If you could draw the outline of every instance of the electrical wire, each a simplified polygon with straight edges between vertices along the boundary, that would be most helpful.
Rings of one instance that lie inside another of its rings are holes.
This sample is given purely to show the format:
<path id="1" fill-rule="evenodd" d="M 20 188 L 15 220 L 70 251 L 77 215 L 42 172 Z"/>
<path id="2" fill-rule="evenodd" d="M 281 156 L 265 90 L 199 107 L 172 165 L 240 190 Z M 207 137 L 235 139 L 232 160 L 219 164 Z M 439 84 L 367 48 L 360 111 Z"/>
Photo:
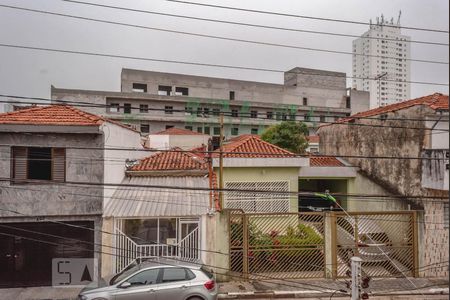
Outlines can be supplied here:
<path id="1" fill-rule="evenodd" d="M 371 23 L 367 22 L 329 18 L 310 16 L 294 14 L 290 14 L 277 12 L 249 9 L 233 7 L 228 6 L 203 3 L 194 2 L 190 1 L 172 0 L 165 0 L 170 2 L 200 6 L 231 10 L 242 11 L 254 13 L 274 15 L 280 16 L 300 18 L 310 19 L 322 21 L 338 22 L 345 23 L 360 25 L 371 25 Z M 442 33 L 449 33 L 449 30 L 444 30 L 428 28 L 424 28 L 408 26 L 402 26 L 386 24 L 382 25 L 386 27 L 400 28 L 412 30 L 426 31 Z"/>
<path id="2" fill-rule="evenodd" d="M 51 48 L 19 45 L 0 43 L 0 47 L 41 51 L 57 53 L 71 54 L 84 55 L 96 57 L 103 57 L 124 59 L 146 61 L 170 63 L 188 65 L 203 66 L 221 68 L 244 70 L 278 73 L 298 73 L 282 70 L 238 66 L 228 65 L 214 64 L 194 62 L 178 61 L 176 60 L 160 59 L 145 57 L 130 56 L 124 55 L 92 52 L 71 50 L 67 50 Z M 450 86 L 446 83 L 439 83 L 416 81 L 402 81 L 385 79 L 382 81 L 391 82 L 397 82 L 428 85 L 445 86 Z M 379 80 L 375 78 L 370 78 L 346 76 L 344 77 L 350 79 Z M 322 76 L 343 77 L 345 76 L 327 75 L 319 74 Z M 312 73 L 307 75 L 313 75 Z"/>
<path id="3" fill-rule="evenodd" d="M 90 21 L 130 27 L 150 30 L 184 35 L 221 40 L 259 45 L 292 49 L 310 51 L 329 53 L 336 54 L 380 58 L 388 60 L 395 60 L 399 59 L 396 57 L 368 54 L 357 53 L 345 51 L 299 46 L 284 44 L 251 40 L 206 34 L 190 32 L 187 31 L 173 30 L 165 28 L 154 27 L 111 21 L 97 19 L 88 17 L 84 17 L 52 12 L 33 9 L 28 9 L 11 6 L 7 8 L 11 8 L 46 14 L 78 19 Z M 432 64 L 448 65 L 450 62 L 432 60 L 404 58 L 402 58 L 403 60 L 408 61 Z M 0 5 L 0 6 L 7 7 L 4 5 Z"/>
<path id="4" fill-rule="evenodd" d="M 380 121 L 380 117 L 371 116 L 367 117 L 354 115 L 333 115 L 328 112 L 315 115 L 314 110 L 320 111 L 322 109 L 311 107 L 305 110 L 306 114 L 296 114 L 301 107 L 295 105 L 295 109 L 290 107 L 276 108 L 270 112 L 274 114 L 272 118 L 266 118 L 267 112 L 250 111 L 246 112 L 237 112 L 238 116 L 234 117 L 235 113 L 231 110 L 220 110 L 216 112 L 209 112 L 205 113 L 204 111 L 198 112 L 191 110 L 187 107 L 184 109 L 171 109 L 170 112 L 190 113 L 184 117 L 209 118 L 220 117 L 216 114 L 222 114 L 227 117 L 233 117 L 237 119 L 246 119 L 257 120 L 261 119 L 269 121 L 300 121 L 289 119 L 293 117 L 302 117 L 315 118 L 319 117 L 348 119 L 361 120 L 376 120 Z M 0 103 L 19 104 L 42 105 L 60 105 L 65 104 L 76 107 L 83 107 L 124 109 L 125 105 L 101 104 L 95 104 L 87 102 L 45 98 L 0 94 L 0 97 L 7 98 L 24 99 L 42 101 L 48 101 L 51 103 L 46 103 L 31 101 L 0 100 Z M 381 121 L 407 121 L 418 122 L 433 121 L 446 123 L 450 121 L 445 118 L 434 119 L 432 118 L 407 118 L 387 117 Z M 305 122 L 331 124 L 343 124 L 343 122 L 332 122 L 322 121 L 304 120 Z M 161 108 L 147 107 L 145 111 L 152 111 L 167 112 L 167 108 Z M 131 111 L 136 110 L 140 112 L 142 108 L 134 106 L 127 106 Z M 401 127 L 399 128 L 418 129 L 413 127 Z M 257 115 L 262 115 L 266 117 L 257 117 Z M 371 124 L 358 124 L 361 125 L 373 125 Z M 143 100 L 154 100 L 152 99 L 140 99 Z M 185 103 L 190 105 L 190 102 Z M 199 106 L 198 109 L 203 108 Z M 204 121 L 202 123 L 209 123 Z"/>
<path id="5" fill-rule="evenodd" d="M 298 29 L 265 25 L 255 24 L 240 22 L 236 22 L 225 20 L 207 18 L 176 14 L 153 11 L 146 10 L 126 7 L 122 7 L 88 2 L 83 1 L 65 0 L 61 1 L 67 2 L 91 6 L 125 11 L 149 14 L 193 20 L 210 22 L 251 27 L 258 28 L 270 29 L 286 31 L 291 32 L 300 32 L 305 33 L 325 35 L 345 37 L 391 41 L 399 42 L 399 39 L 394 39 L 381 37 L 371 37 L 340 33 L 332 32 Z M 450 46 L 446 43 L 437 42 L 414 40 L 401 41 L 401 42 L 433 45 L 444 46 Z M 9 5 L 5 5 L 5 7 L 10 7 Z"/>

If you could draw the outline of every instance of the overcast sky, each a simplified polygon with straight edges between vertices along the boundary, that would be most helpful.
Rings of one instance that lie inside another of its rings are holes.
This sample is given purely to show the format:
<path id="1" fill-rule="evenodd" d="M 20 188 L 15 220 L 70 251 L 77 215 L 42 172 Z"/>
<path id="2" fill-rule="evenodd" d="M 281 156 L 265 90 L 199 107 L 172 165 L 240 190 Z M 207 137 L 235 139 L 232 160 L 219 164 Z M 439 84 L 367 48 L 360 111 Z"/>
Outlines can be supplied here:
<path id="1" fill-rule="evenodd" d="M 0 43 L 83 51 L 194 62 L 287 70 L 297 66 L 343 72 L 351 76 L 351 56 L 224 41 L 93 22 L 21 11 L 0 7 Z M 278 83 L 282 83 L 282 74 L 140 61 L 54 53 L 0 47 L 0 94 L 10 94 L 37 97 L 50 97 L 50 85 L 62 88 L 120 91 L 120 68 L 128 68 Z M 18 1 L 0 0 L 0 4 L 5 4 L 147 26 L 299 46 L 346 51 L 351 51 L 352 38 L 328 36 L 222 24 L 108 9 L 64 2 L 60 0 L 24 0 Z M 449 1 L 445 0 L 313 0 L 192 0 L 200 2 L 246 8 L 322 17 L 363 21 L 367 22 L 383 13 L 385 17 L 397 19 L 399 10 L 402 10 L 401 25 L 449 30 Z M 173 3 L 162 0 L 130 1 L 116 1 L 84 0 L 86 1 L 161 12 L 301 29 L 337 32 L 359 35 L 368 30 L 367 26 L 310 20 L 278 16 L 274 16 Z M 448 66 L 413 62 L 411 80 L 444 83 L 448 83 Z M 449 48 L 445 46 L 411 44 L 411 58 L 431 60 L 448 61 Z M 408 30 L 402 31 L 413 39 L 449 43 L 448 34 Z M 412 85 L 411 95 L 415 97 L 439 91 L 448 94 L 448 87 Z"/>

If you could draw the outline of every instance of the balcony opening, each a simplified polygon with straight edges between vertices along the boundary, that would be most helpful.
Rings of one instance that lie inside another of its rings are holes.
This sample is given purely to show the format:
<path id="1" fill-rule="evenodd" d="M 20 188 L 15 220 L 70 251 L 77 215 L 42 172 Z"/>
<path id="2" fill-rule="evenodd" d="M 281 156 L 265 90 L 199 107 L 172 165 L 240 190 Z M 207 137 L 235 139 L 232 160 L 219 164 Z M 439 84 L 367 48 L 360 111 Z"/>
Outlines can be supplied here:
<path id="1" fill-rule="evenodd" d="M 132 86 L 132 91 L 135 92 L 146 93 L 147 91 L 147 84 L 137 83 L 133 83 Z"/>
<path id="2" fill-rule="evenodd" d="M 189 89 L 184 87 L 176 87 L 175 90 L 175 95 L 180 96 L 188 96 L 189 94 Z"/>
<path id="3" fill-rule="evenodd" d="M 172 91 L 172 87 L 170 86 L 159 85 L 158 88 L 158 95 L 168 96 L 170 95 Z"/>

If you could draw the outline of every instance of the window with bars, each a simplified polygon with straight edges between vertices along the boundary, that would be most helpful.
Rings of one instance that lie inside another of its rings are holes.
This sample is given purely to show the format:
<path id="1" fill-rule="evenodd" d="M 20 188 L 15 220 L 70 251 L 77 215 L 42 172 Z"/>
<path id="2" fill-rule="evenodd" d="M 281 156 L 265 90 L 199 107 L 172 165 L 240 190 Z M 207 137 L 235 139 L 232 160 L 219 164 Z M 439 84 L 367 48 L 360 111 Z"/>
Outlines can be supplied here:
<path id="1" fill-rule="evenodd" d="M 11 174 L 11 179 L 16 183 L 20 183 L 21 181 L 32 180 L 40 180 L 64 182 L 65 180 L 65 166 L 66 154 L 64 148 L 32 147 L 12 147 Z"/>
<path id="2" fill-rule="evenodd" d="M 289 212 L 290 210 L 289 181 L 263 181 L 259 182 L 226 182 L 224 188 L 234 190 L 236 191 L 226 191 L 224 195 L 225 197 L 225 207 L 231 209 L 241 209 L 245 212 Z"/>

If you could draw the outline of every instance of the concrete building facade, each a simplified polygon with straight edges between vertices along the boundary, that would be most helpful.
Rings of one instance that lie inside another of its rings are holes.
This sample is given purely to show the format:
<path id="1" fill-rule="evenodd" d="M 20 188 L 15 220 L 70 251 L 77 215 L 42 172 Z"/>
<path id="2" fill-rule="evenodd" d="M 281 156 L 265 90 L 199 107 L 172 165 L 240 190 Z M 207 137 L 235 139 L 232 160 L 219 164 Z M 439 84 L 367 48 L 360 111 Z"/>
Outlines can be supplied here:
<path id="1" fill-rule="evenodd" d="M 334 121 L 341 117 L 368 109 L 369 103 L 369 93 L 346 89 L 346 73 L 300 68 L 295 68 L 284 73 L 284 84 L 276 84 L 228 79 L 126 69 L 121 70 L 121 92 L 115 92 L 72 90 L 52 87 L 51 95 L 54 101 L 60 100 L 91 103 L 106 107 L 86 107 L 90 112 L 129 124 L 144 134 L 155 133 L 173 127 L 183 128 L 214 136 L 219 136 L 219 113 L 225 113 L 225 135 L 230 137 L 242 134 L 258 134 L 266 127 L 284 120 L 294 120 L 307 122 L 313 135 L 318 125 Z"/>
<path id="2" fill-rule="evenodd" d="M 353 87 L 359 90 L 370 92 L 370 108 L 388 105 L 410 99 L 410 85 L 408 82 L 411 76 L 410 58 L 410 37 L 401 34 L 400 21 L 400 16 L 396 24 L 393 20 L 385 20 L 383 15 L 376 19 L 376 24 L 371 24 L 370 29 L 359 38 L 353 41 Z"/>
<path id="3" fill-rule="evenodd" d="M 102 224 L 103 204 L 114 190 L 114 186 L 106 185 L 120 183 L 125 169 L 125 157 L 135 158 L 138 153 L 103 149 L 124 146 L 138 148 L 142 139 L 138 133 L 118 123 L 107 121 L 101 118 L 67 106 L 40 106 L 0 115 L 0 256 L 0 287 L 46 286 L 52 285 L 52 258 L 62 258 L 68 260 L 75 258 L 96 259 L 100 268 L 102 251 L 110 254 L 109 249 L 102 249 L 102 239 L 101 234 Z M 120 179 L 116 178 L 116 173 L 120 173 Z M 96 279 L 93 272 L 91 279 Z"/>
<path id="4" fill-rule="evenodd" d="M 403 205 L 399 206 L 397 202 L 388 200 L 392 205 L 384 206 L 393 209 L 415 209 L 422 212 L 419 222 L 419 263 L 421 267 L 430 267 L 419 271 L 422 276 L 448 276 L 448 267 L 442 266 L 442 262 L 448 261 L 448 247 L 449 243 L 448 226 L 449 203 L 447 199 L 449 194 L 448 187 L 448 129 L 448 96 L 440 94 L 431 95 L 363 112 L 346 119 L 340 124 L 322 126 L 318 132 L 321 141 L 320 148 L 321 153 L 328 155 L 347 156 L 361 156 L 361 158 L 348 158 L 349 162 L 360 169 L 369 179 L 377 183 L 394 195 L 404 196 Z M 358 210 L 371 210 L 375 209 L 373 205 L 359 205 Z M 399 159 L 373 159 L 363 157 L 398 157 Z M 408 156 L 413 159 L 401 159 Z"/>

